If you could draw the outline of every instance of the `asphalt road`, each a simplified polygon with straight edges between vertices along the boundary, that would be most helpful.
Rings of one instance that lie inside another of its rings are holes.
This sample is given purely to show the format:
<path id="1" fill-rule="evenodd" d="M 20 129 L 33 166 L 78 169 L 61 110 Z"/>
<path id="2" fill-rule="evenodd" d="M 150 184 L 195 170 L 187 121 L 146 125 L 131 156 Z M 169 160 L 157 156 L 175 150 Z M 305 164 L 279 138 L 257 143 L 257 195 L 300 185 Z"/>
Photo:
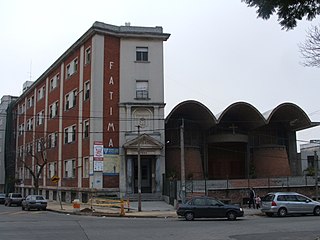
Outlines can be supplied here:
<path id="1" fill-rule="evenodd" d="M 188 222 L 183 219 L 173 218 L 112 218 L 85 216 L 68 215 L 44 211 L 22 211 L 20 207 L 6 207 L 0 204 L 0 240 L 8 240 L 12 239 L 17 240 L 72 240 L 100 240 L 144 239 L 182 239 L 186 240 L 190 239 L 194 240 L 211 239 L 225 239 L 245 240 L 249 239 L 268 240 L 292 240 L 301 239 L 320 240 L 320 217 L 310 216 L 299 216 L 282 218 L 274 217 L 271 218 L 263 216 L 248 216 L 236 221 L 228 221 L 223 219 L 197 220 Z"/>

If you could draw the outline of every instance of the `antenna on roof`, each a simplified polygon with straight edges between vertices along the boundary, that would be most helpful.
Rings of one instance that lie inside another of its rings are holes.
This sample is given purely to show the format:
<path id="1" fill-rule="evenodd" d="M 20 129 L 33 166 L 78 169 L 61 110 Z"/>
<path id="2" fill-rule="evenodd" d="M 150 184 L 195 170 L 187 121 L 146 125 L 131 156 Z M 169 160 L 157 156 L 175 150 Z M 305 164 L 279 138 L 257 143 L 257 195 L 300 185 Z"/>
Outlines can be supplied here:
<path id="1" fill-rule="evenodd" d="M 29 74 L 29 81 L 32 81 L 32 59 L 30 62 L 30 71 L 28 72 Z"/>

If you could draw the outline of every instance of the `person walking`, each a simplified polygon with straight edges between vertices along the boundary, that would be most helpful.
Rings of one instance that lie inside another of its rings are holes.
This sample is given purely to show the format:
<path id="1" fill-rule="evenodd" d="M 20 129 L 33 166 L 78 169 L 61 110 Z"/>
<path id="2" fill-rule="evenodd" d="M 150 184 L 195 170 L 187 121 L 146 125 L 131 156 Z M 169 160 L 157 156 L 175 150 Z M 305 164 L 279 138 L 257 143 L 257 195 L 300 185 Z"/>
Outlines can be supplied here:
<path id="1" fill-rule="evenodd" d="M 252 187 L 251 189 L 250 187 L 249 196 L 249 208 L 251 208 L 251 204 L 254 209 L 255 207 L 255 192 Z"/>
<path id="2" fill-rule="evenodd" d="M 255 199 L 256 208 L 259 209 L 261 206 L 261 199 L 258 194 L 257 197 Z"/>

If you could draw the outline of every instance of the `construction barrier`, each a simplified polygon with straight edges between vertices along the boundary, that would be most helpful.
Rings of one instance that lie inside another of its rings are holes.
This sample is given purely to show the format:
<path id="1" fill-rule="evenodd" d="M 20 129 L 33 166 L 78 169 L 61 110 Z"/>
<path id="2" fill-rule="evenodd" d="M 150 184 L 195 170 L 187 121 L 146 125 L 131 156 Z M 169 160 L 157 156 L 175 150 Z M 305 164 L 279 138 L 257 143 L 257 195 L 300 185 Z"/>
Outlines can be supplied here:
<path id="1" fill-rule="evenodd" d="M 129 213 L 130 209 L 130 201 L 129 199 L 125 200 L 121 199 L 111 199 L 95 198 L 93 201 L 95 202 L 91 204 L 93 205 L 91 206 L 101 207 L 118 208 L 120 209 L 120 216 L 125 216 L 125 210 L 126 208 Z"/>
<path id="2" fill-rule="evenodd" d="M 73 211 L 76 212 L 80 211 L 80 200 L 78 199 L 74 199 L 73 203 L 72 201 L 73 205 Z"/>

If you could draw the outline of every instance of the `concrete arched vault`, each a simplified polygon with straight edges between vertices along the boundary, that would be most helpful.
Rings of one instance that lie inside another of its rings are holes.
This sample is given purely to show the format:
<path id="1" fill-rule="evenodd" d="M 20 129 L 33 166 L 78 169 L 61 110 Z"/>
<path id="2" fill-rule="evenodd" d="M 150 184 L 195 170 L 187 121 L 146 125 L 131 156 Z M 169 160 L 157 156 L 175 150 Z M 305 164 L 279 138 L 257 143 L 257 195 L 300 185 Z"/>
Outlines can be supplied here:
<path id="1" fill-rule="evenodd" d="M 179 178 L 181 169 L 180 160 L 181 128 L 183 132 L 185 151 L 185 164 L 186 178 L 191 177 L 195 179 L 203 179 L 206 175 L 209 179 L 230 178 L 240 178 L 274 176 L 286 176 L 291 174 L 295 175 L 297 167 L 296 154 L 296 131 L 312 127 L 318 125 L 317 123 L 312 123 L 307 115 L 301 108 L 294 104 L 290 103 L 284 103 L 269 111 L 262 115 L 254 106 L 244 102 L 237 102 L 232 104 L 219 114 L 215 115 L 203 104 L 193 100 L 189 100 L 178 104 L 170 113 L 166 119 L 166 171 L 167 175 L 174 175 Z M 273 170 L 272 165 L 280 166 L 280 169 Z"/>

